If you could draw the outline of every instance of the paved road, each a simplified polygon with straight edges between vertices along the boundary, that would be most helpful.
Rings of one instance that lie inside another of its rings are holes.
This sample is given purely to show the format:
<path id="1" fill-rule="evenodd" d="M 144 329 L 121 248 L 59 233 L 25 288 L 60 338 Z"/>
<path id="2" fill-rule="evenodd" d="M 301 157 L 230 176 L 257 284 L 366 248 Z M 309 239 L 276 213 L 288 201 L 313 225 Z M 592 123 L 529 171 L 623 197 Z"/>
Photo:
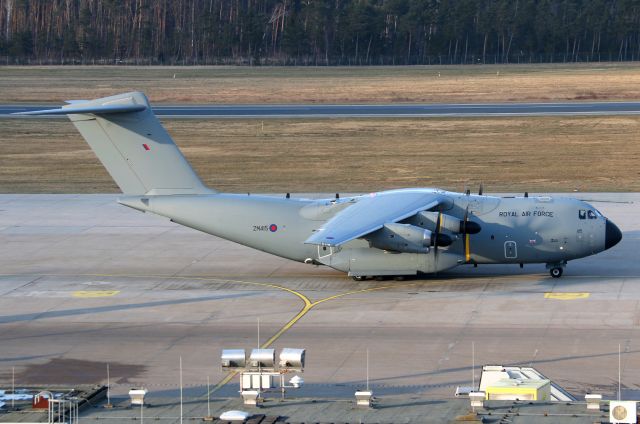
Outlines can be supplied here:
<path id="1" fill-rule="evenodd" d="M 535 116 L 558 115 L 619 115 L 640 114 L 640 102 L 577 102 L 575 103 L 503 103 L 481 104 L 417 104 L 349 105 L 199 105 L 181 106 L 177 105 L 155 106 L 154 111 L 159 117 L 182 118 L 324 118 L 347 117 L 463 117 L 486 116 Z M 0 105 L 0 117 L 8 117 L 11 113 L 53 108 L 51 105 L 40 106 L 34 105 Z"/>

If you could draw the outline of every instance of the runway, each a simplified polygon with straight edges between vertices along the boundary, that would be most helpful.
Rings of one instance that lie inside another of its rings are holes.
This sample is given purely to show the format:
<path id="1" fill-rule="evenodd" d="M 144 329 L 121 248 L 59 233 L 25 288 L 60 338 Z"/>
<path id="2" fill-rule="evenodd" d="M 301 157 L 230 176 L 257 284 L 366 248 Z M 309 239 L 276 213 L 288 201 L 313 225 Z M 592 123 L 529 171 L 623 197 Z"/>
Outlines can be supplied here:
<path id="1" fill-rule="evenodd" d="M 200 118 L 204 119 L 239 118 L 359 118 L 388 117 L 474 117 L 503 116 L 561 116 L 574 115 L 578 116 L 605 115 L 634 115 L 640 113 L 640 102 L 569 102 L 565 103 L 501 103 L 479 104 L 411 104 L 311 105 L 307 104 L 295 105 L 198 105 L 183 106 L 177 105 L 153 106 L 156 116 L 168 118 Z M 54 108 L 52 105 L 0 105 L 0 117 L 10 117 L 12 113 Z"/>
<path id="2" fill-rule="evenodd" d="M 350 397 L 365 381 L 365 356 L 369 349 L 371 386 L 377 396 L 436 399 L 450 398 L 458 385 L 469 385 L 472 377 L 471 344 L 475 343 L 475 364 L 530 364 L 576 395 L 591 390 L 610 395 L 617 386 L 618 344 L 622 347 L 622 386 L 637 389 L 640 376 L 639 328 L 640 324 L 640 266 L 636 255 L 640 249 L 639 194 L 588 194 L 572 194 L 581 198 L 627 202 L 594 204 L 623 230 L 625 236 L 619 246 L 595 256 L 569 263 L 562 279 L 551 279 L 543 265 L 465 267 L 419 280 L 356 282 L 331 269 L 291 262 L 179 226 L 161 218 L 118 206 L 115 195 L 0 195 L 0 384 L 10 384 L 12 367 L 16 370 L 16 385 L 105 382 L 108 362 L 115 395 L 123 395 L 133 386 L 142 385 L 157 395 L 177 394 L 178 364 L 181 356 L 187 400 L 203 397 L 207 375 L 213 384 L 221 383 L 214 396 L 237 397 L 237 380 L 227 380 L 218 363 L 222 348 L 299 347 L 307 349 L 306 385 L 294 395 L 310 397 Z"/>

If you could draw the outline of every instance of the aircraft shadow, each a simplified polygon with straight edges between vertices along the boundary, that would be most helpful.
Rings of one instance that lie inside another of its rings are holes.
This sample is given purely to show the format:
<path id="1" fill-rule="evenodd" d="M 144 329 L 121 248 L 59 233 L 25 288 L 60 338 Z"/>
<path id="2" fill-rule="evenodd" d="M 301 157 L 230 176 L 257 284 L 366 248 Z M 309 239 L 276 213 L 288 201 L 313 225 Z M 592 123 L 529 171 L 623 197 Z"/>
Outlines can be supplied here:
<path id="1" fill-rule="evenodd" d="M 200 302 L 205 302 L 235 298 L 253 296 L 259 294 L 258 292 L 249 292 L 244 293 L 183 299 L 169 300 L 128 304 L 124 304 L 95 307 L 80 308 L 56 311 L 37 312 L 33 313 L 10 315 L 0 316 L 0 324 L 4 324 L 52 318 L 57 318 L 90 314 L 95 314 L 153 307 L 173 305 L 188 304 Z"/>

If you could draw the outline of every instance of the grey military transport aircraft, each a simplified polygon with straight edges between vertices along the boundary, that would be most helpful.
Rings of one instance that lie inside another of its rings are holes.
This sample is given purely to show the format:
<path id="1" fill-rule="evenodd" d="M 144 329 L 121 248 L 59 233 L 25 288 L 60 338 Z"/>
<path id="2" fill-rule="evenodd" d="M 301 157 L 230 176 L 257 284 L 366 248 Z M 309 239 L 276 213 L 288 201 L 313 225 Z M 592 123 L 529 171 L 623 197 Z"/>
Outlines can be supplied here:
<path id="1" fill-rule="evenodd" d="M 21 113 L 25 115 L 67 115 L 88 143 L 124 194 L 118 201 L 125 206 L 166 217 L 177 223 L 288 259 L 316 265 L 325 265 L 344 272 L 358 281 L 368 277 L 401 276 L 440 272 L 463 264 L 508 264 L 545 263 L 552 277 L 560 278 L 567 261 L 592 255 L 610 248 L 621 240 L 622 234 L 616 225 L 587 203 L 576 199 L 553 197 L 498 197 L 425 188 L 400 189 L 355 196 L 317 200 L 257 195 L 221 193 L 204 185 L 155 116 L 145 95 L 138 91 L 89 101 L 73 101 L 62 108 Z"/>

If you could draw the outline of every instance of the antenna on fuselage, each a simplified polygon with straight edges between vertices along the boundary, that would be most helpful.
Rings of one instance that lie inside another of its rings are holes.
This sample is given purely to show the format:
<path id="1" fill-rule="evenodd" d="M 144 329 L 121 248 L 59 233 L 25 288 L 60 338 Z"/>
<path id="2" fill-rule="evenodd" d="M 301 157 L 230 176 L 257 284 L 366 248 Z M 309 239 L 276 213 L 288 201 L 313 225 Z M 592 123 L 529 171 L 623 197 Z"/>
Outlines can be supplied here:
<path id="1" fill-rule="evenodd" d="M 529 193 L 527 192 L 525 192 L 524 195 L 525 198 L 528 198 L 529 197 Z"/>
<path id="2" fill-rule="evenodd" d="M 290 194 L 288 191 L 286 194 L 286 198 L 289 199 L 290 198 Z"/>
<path id="3" fill-rule="evenodd" d="M 340 197 L 339 193 L 336 193 L 335 196 L 336 199 L 339 199 Z"/>
<path id="4" fill-rule="evenodd" d="M 481 196 L 483 195 L 483 184 L 481 181 L 479 188 L 478 194 Z"/>

